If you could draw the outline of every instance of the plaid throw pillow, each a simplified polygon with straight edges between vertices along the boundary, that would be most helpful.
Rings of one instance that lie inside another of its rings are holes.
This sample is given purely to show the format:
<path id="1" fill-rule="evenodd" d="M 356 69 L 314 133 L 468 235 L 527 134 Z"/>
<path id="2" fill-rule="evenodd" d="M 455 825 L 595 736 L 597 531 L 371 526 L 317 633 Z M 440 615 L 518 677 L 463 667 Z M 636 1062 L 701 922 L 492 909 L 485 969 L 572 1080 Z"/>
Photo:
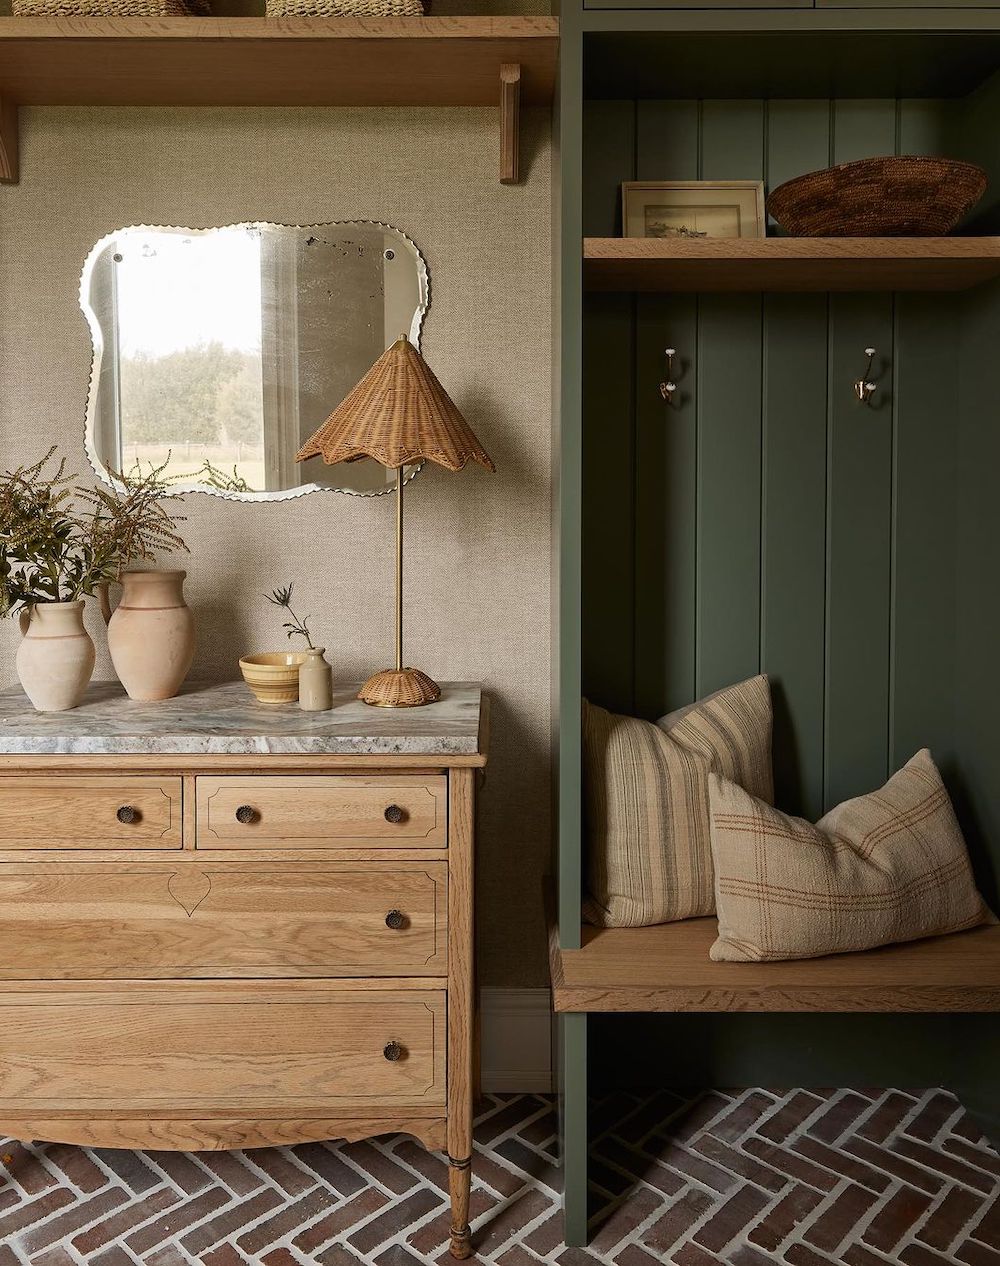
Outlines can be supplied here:
<path id="1" fill-rule="evenodd" d="M 711 842 L 714 861 L 719 935 L 710 952 L 712 960 L 759 961 L 804 958 L 859 950 L 967 929 L 992 918 L 976 888 L 963 838 L 946 790 L 928 750 L 919 752 L 877 792 L 844 802 L 815 824 L 784 815 L 723 777 L 711 776 Z"/>
<path id="2" fill-rule="evenodd" d="M 771 754 L 772 711 L 767 677 L 760 676 L 726 689 L 656 725 L 640 719 L 617 715 L 584 701 L 583 726 L 585 803 L 587 824 L 589 896 L 584 904 L 584 919 L 603 927 L 644 926 L 712 913 L 714 900 L 709 831 L 708 776 L 714 769 L 768 802 L 773 798 Z"/>

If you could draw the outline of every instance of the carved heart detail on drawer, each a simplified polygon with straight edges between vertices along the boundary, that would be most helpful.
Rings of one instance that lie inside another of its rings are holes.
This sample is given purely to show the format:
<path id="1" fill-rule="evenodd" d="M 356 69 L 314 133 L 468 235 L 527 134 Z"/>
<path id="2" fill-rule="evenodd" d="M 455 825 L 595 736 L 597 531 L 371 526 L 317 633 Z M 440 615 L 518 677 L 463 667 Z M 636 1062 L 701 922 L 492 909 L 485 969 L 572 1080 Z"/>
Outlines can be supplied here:
<path id="1" fill-rule="evenodd" d="M 170 894 L 190 917 L 210 893 L 212 885 L 210 877 L 202 871 L 196 871 L 186 866 L 183 871 L 171 874 L 167 886 Z"/>

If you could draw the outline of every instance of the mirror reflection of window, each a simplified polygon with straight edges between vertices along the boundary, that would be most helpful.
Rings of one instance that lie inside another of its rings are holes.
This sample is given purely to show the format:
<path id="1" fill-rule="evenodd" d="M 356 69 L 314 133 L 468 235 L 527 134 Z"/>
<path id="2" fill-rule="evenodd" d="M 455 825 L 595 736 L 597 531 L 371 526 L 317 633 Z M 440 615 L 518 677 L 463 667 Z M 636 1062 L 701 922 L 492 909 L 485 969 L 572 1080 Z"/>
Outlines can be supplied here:
<path id="1" fill-rule="evenodd" d="M 99 243 L 88 260 L 80 296 L 95 339 L 95 370 L 88 417 L 88 449 L 107 475 L 161 469 L 175 487 L 265 497 L 317 486 L 371 494 L 391 490 L 395 475 L 369 459 L 327 468 L 318 458 L 298 465 L 294 454 L 395 338 L 404 331 L 416 342 L 427 301 L 427 271 L 417 250 L 402 233 L 383 225 L 346 223 L 305 228 L 258 224 L 206 230 L 139 228 L 122 230 Z"/>

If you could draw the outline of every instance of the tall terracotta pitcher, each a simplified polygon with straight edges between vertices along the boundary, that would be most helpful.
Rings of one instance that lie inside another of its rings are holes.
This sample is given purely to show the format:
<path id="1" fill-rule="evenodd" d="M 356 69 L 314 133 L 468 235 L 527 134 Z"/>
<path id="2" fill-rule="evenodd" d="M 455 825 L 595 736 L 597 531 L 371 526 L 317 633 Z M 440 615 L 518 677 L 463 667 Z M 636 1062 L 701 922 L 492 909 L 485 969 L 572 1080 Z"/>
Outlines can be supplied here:
<path id="1" fill-rule="evenodd" d="M 194 618 L 184 599 L 183 588 L 186 572 L 182 570 L 137 570 L 125 571 L 121 578 L 123 589 L 121 601 L 112 615 L 105 594 L 102 598 L 102 609 L 108 624 L 108 643 L 113 666 L 129 697 L 138 701 L 164 700 L 176 695 L 191 666 L 195 647 L 195 629 Z"/>
<path id="2" fill-rule="evenodd" d="M 81 702 L 94 669 L 95 661 L 94 645 L 83 624 L 84 600 L 37 604 L 21 611 L 20 622 L 22 637 L 16 656 L 16 666 L 22 687 L 37 711 L 50 712 L 72 709 Z"/>

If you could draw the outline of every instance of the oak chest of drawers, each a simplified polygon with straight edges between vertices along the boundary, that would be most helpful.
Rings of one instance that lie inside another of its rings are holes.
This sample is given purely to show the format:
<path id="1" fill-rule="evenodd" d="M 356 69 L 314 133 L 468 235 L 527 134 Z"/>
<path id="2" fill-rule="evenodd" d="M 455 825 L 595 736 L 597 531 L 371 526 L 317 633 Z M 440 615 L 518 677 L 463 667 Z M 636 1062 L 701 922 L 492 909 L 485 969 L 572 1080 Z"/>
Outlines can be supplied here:
<path id="1" fill-rule="evenodd" d="M 474 1073 L 473 852 L 476 779 L 485 762 L 485 712 L 477 686 L 448 686 L 439 705 L 404 711 L 370 710 L 344 691 L 329 714 L 255 705 L 240 683 L 194 690 L 162 705 L 133 704 L 114 686 L 94 686 L 83 708 L 40 717 L 17 690 L 0 695 L 0 1126 L 9 1136 L 110 1147 L 239 1148 L 406 1131 L 449 1154 L 453 1210 L 452 1253 L 467 1257 Z"/>

